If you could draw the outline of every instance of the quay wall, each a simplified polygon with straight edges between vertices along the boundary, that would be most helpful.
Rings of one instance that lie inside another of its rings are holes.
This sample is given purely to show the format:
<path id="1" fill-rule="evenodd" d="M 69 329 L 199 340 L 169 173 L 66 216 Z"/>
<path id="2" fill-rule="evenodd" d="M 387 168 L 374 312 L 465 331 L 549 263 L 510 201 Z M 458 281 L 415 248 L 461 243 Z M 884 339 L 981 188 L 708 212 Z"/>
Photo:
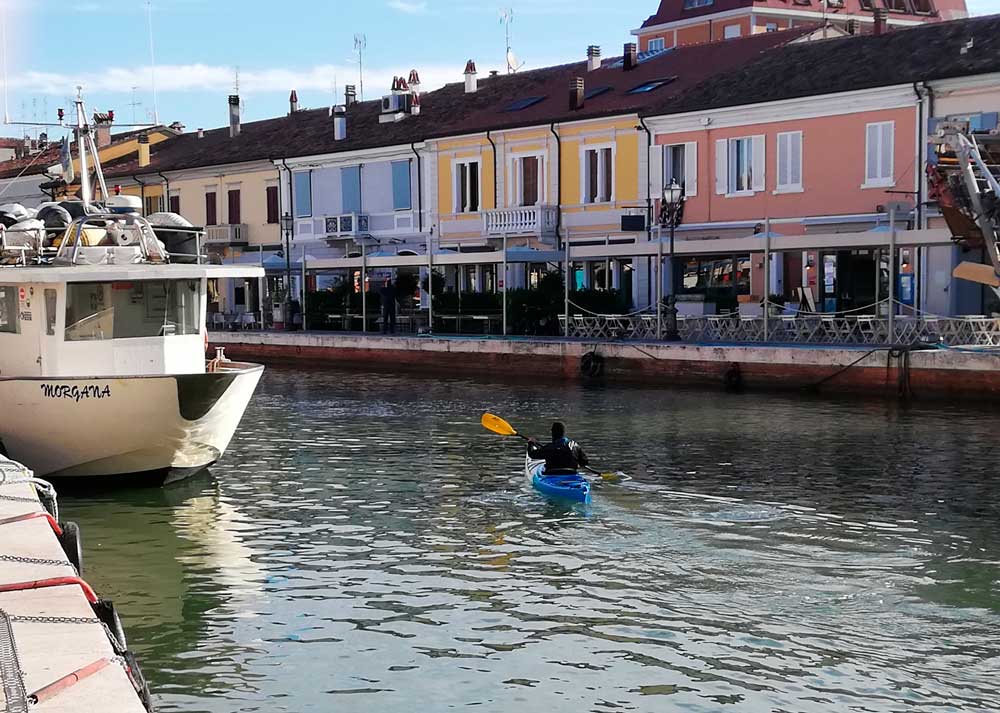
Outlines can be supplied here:
<path id="1" fill-rule="evenodd" d="M 559 339 L 421 337 L 289 332 L 222 332 L 209 334 L 212 346 L 225 346 L 227 357 L 253 361 L 325 364 L 330 366 L 450 374 L 476 374 L 502 378 L 533 378 L 551 380 L 594 380 L 581 366 L 585 355 L 594 351 L 603 358 L 603 373 L 598 378 L 607 382 L 658 385 L 742 386 L 749 389 L 818 390 L 822 393 L 853 393 L 897 396 L 902 380 L 914 397 L 961 397 L 984 399 L 1000 397 L 1000 356 L 989 353 L 946 349 L 914 351 L 902 357 L 884 348 L 750 345 L 709 345 L 588 341 Z"/>

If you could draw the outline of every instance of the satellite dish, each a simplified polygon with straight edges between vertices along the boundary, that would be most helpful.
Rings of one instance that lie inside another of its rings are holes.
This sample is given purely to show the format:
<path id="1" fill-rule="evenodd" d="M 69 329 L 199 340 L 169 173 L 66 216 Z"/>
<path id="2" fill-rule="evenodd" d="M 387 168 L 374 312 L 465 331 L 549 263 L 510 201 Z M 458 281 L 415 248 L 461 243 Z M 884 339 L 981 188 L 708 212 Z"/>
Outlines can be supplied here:
<path id="1" fill-rule="evenodd" d="M 508 49 L 506 58 L 507 60 L 508 72 L 515 72 L 519 69 L 524 66 L 524 63 L 519 63 L 512 49 Z"/>

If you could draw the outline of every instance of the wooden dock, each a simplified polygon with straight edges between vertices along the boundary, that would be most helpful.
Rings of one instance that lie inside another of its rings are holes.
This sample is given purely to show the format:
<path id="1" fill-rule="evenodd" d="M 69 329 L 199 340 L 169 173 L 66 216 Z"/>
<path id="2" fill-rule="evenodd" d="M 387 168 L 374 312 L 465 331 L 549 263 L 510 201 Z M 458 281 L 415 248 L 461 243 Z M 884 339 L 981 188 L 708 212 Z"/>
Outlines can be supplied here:
<path id="1" fill-rule="evenodd" d="M 43 504 L 34 485 L 26 481 L 31 471 L 0 456 L 0 684 L 0 704 L 2 713 L 21 713 L 30 709 L 42 713 L 143 713 L 147 710 L 140 692 L 146 688 L 136 664 L 123 645 L 114 645 L 110 628 L 98 618 L 91 600 L 96 597 L 70 562 L 56 532 L 63 529 Z M 65 527 L 71 541 L 76 527 Z"/>

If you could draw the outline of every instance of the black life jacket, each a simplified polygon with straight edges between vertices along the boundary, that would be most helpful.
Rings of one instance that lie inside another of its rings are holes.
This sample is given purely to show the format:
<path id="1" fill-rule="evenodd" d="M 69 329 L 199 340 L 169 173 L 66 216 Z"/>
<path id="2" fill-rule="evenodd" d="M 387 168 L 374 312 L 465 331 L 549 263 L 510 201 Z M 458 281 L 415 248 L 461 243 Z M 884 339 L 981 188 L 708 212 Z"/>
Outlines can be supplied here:
<path id="1" fill-rule="evenodd" d="M 545 472 L 549 474 L 562 472 L 571 473 L 577 472 L 579 465 L 572 442 L 564 437 L 543 447 L 541 455 L 543 455 L 546 463 Z"/>

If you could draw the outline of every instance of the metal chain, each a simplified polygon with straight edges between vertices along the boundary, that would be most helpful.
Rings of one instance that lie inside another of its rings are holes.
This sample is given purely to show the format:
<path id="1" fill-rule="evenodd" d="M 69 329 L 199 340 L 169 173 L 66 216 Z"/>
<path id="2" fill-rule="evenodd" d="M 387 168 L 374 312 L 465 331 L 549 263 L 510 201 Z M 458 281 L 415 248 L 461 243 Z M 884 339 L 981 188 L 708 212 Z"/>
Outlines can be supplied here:
<path id="1" fill-rule="evenodd" d="M 32 557 L 0 554 L 0 561 L 28 564 L 33 564 L 51 566 L 68 566 L 76 570 L 71 563 L 65 560 L 37 558 Z"/>
<path id="2" fill-rule="evenodd" d="M 13 615 L 8 618 L 12 621 L 18 623 L 49 624 L 102 624 L 101 620 L 95 617 L 77 617 L 55 616 L 43 616 Z"/>
<path id="3" fill-rule="evenodd" d="M 22 496 L 0 495 L 0 500 L 14 502 L 19 502 L 34 503 L 39 502 L 37 498 Z"/>

